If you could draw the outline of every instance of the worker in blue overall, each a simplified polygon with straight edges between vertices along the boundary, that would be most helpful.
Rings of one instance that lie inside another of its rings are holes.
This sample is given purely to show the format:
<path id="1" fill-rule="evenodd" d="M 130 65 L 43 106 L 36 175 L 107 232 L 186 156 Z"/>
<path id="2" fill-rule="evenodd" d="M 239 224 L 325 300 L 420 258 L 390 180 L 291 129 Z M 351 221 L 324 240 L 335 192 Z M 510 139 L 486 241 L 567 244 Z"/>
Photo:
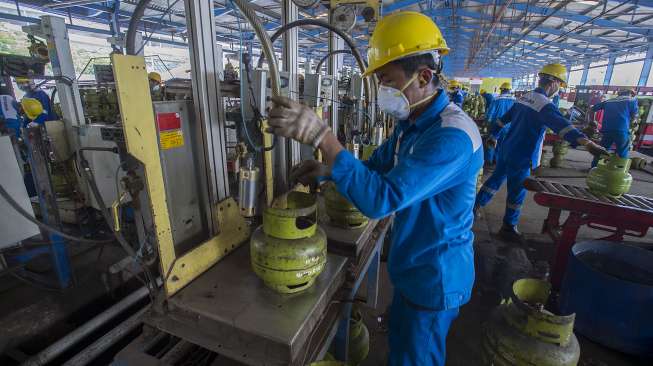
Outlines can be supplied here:
<path id="1" fill-rule="evenodd" d="M 483 163 L 482 139 L 474 121 L 456 105 L 451 102 L 441 84 L 442 57 L 450 52 L 439 29 L 429 16 L 414 12 L 397 12 L 382 18 L 378 23 L 369 41 L 369 66 L 363 76 L 376 75 L 380 84 L 377 95 L 379 108 L 398 121 L 392 135 L 364 162 L 357 159 L 343 147 L 326 122 L 322 121 L 311 108 L 282 97 L 272 98 L 275 105 L 269 114 L 270 132 L 319 148 L 326 164 L 315 161 L 302 162 L 290 175 L 306 185 L 322 178 L 333 180 L 339 192 L 369 218 L 382 218 L 394 215 L 391 247 L 388 259 L 388 269 L 394 288 L 394 295 L 389 315 L 389 366 L 444 365 L 447 333 L 461 306 L 469 301 L 474 280 L 472 223 L 476 180 Z"/>
<path id="2" fill-rule="evenodd" d="M 486 114 L 490 106 L 495 98 L 494 94 L 488 92 L 484 89 L 481 89 L 480 92 L 481 96 L 484 98 L 485 102 L 485 112 Z"/>
<path id="3" fill-rule="evenodd" d="M 24 118 L 23 119 L 23 127 L 32 127 L 38 125 L 42 125 L 46 123 L 48 117 L 47 113 L 44 109 L 40 101 L 34 98 L 30 98 L 24 97 L 20 103 Z"/>
<path id="4" fill-rule="evenodd" d="M 464 101 L 464 96 L 461 90 L 461 86 L 459 82 L 455 80 L 450 80 L 449 82 L 450 94 L 450 98 L 453 103 L 462 108 L 462 105 Z"/>
<path id="5" fill-rule="evenodd" d="M 589 152 L 596 156 L 607 153 L 605 149 L 589 140 L 584 134 L 572 126 L 553 104 L 549 98 L 555 94 L 561 86 L 566 85 L 567 68 L 560 64 L 547 64 L 539 71 L 539 80 L 537 88 L 518 99 L 510 110 L 497 120 L 495 130 L 511 122 L 511 126 L 498 152 L 496 168 L 493 173 L 483 185 L 476 198 L 475 211 L 484 206 L 489 202 L 506 179 L 508 192 L 505 213 L 499 234 L 507 240 L 521 242 L 521 236 L 517 228 L 521 208 L 526 196 L 524 182 L 529 175 L 531 170 L 539 166 L 542 145 L 545 132 L 548 127 L 573 146 L 582 145 L 586 147 Z"/>
<path id="6" fill-rule="evenodd" d="M 496 160 L 495 155 L 495 149 L 498 148 L 500 140 L 502 140 L 510 127 L 509 124 L 501 127 L 497 126 L 498 119 L 504 115 L 513 105 L 515 101 L 515 97 L 511 93 L 511 84 L 508 82 L 503 82 L 500 87 L 500 94 L 491 104 L 486 114 L 486 118 L 490 127 L 490 134 L 486 140 L 485 155 L 485 163 L 491 165 L 495 164 Z"/>
<path id="7" fill-rule="evenodd" d="M 600 110 L 604 110 L 603 122 L 601 128 L 602 138 L 599 144 L 607 149 L 611 149 L 612 145 L 615 144 L 615 151 L 618 156 L 622 158 L 628 158 L 631 145 L 629 128 L 631 121 L 638 117 L 638 104 L 635 98 L 635 91 L 631 89 L 624 89 L 619 91 L 617 97 L 603 101 L 592 106 L 591 111 L 596 112 Z M 597 166 L 598 160 L 596 157 L 592 163 L 592 167 Z M 588 113 L 588 117 L 593 115 L 593 113 Z"/>
<path id="8" fill-rule="evenodd" d="M 32 98 L 38 100 L 41 104 L 46 114 L 45 120 L 47 121 L 59 119 L 54 109 L 49 97 L 47 93 L 40 88 L 36 86 L 34 82 L 30 79 L 22 77 L 16 77 L 15 81 L 19 89 L 25 93 L 24 98 Z"/>
<path id="9" fill-rule="evenodd" d="M 13 136 L 18 137 L 20 136 L 21 123 L 21 119 L 19 115 L 19 106 L 8 87 L 2 86 L 0 89 L 0 117 L 8 133 Z"/>

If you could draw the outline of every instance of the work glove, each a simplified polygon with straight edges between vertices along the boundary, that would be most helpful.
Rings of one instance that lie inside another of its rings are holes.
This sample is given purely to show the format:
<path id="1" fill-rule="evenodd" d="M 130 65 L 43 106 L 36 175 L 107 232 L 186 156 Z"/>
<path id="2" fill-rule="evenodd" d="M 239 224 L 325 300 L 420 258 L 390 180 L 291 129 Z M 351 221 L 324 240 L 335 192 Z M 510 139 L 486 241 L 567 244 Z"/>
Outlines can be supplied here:
<path id="1" fill-rule="evenodd" d="M 320 119 L 312 109 L 298 102 L 292 100 L 286 97 L 278 96 L 270 98 L 274 104 L 273 108 L 269 112 L 269 127 L 267 131 L 280 136 L 294 139 L 304 144 L 311 145 L 317 148 L 324 137 L 330 130 L 326 122 Z"/>
<path id="2" fill-rule="evenodd" d="M 609 155 L 609 151 L 603 147 L 597 144 L 592 141 L 589 141 L 585 146 L 588 151 L 589 152 L 596 157 L 599 157 L 603 155 Z"/>
<path id="3" fill-rule="evenodd" d="M 331 174 L 331 170 L 328 165 L 315 160 L 308 160 L 302 162 L 291 169 L 290 176 L 290 180 L 291 184 L 301 183 L 303 185 L 311 187 L 313 190 L 317 188 L 321 182 L 330 178 Z"/>

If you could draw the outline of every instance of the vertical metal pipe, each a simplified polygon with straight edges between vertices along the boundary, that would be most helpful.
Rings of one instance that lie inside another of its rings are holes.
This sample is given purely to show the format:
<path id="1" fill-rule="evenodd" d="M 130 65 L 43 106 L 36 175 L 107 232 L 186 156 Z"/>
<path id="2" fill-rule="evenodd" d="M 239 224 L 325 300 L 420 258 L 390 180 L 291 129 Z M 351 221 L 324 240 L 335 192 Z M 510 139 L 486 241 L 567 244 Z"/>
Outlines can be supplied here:
<path id="1" fill-rule="evenodd" d="M 293 28 L 285 32 L 283 38 L 283 70 L 289 73 L 289 97 L 296 100 L 299 99 L 298 81 L 297 77 L 298 73 L 298 28 Z M 299 163 L 300 159 L 300 144 L 292 139 L 287 142 L 286 158 L 282 160 L 282 163 L 287 165 L 286 173 L 295 165 Z M 282 25 L 285 25 L 298 19 L 298 8 L 292 0 L 283 0 L 282 9 Z M 285 176 L 284 182 L 289 177 Z"/>
<path id="2" fill-rule="evenodd" d="M 638 83 L 638 86 L 646 86 L 647 84 L 653 62 L 653 37 L 649 37 L 649 45 L 646 53 L 646 57 L 644 62 Z"/>
<path id="3" fill-rule="evenodd" d="M 609 60 L 603 82 L 603 85 L 609 85 L 612 77 L 614 66 L 616 60 L 616 56 L 610 56 Z"/>

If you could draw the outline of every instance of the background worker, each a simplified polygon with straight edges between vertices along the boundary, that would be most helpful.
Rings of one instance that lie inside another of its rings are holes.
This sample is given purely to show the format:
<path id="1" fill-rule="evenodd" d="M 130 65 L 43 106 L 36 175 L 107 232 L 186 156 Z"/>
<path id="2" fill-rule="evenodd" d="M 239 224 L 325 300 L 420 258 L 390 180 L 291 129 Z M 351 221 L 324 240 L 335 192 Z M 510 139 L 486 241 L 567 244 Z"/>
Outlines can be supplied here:
<path id="1" fill-rule="evenodd" d="M 508 240 L 515 241 L 521 241 L 521 236 L 517 228 L 521 208 L 526 195 L 524 182 L 530 174 L 531 169 L 535 169 L 539 164 L 541 149 L 546 128 L 550 128 L 563 139 L 568 141 L 573 147 L 580 145 L 585 146 L 589 152 L 596 156 L 607 153 L 605 149 L 586 138 L 584 134 L 572 126 L 569 122 L 552 103 L 550 99 L 561 87 L 566 85 L 567 70 L 562 64 L 547 64 L 540 70 L 539 75 L 538 87 L 532 91 L 519 98 L 510 110 L 497 120 L 496 128 L 501 128 L 506 124 L 511 123 L 510 129 L 506 135 L 497 157 L 497 166 L 493 173 L 483 185 L 476 198 L 475 210 L 486 205 L 492 198 L 503 183 L 507 179 L 508 194 L 503 224 L 499 232 L 501 236 Z"/>
<path id="2" fill-rule="evenodd" d="M 162 79 L 161 75 L 157 72 L 148 72 L 148 78 L 150 89 L 151 96 L 153 101 L 159 101 L 163 100 L 163 88 Z"/>
<path id="3" fill-rule="evenodd" d="M 634 90 L 630 89 L 623 89 L 618 92 L 618 96 L 614 98 L 600 102 L 592 106 L 591 112 L 604 111 L 603 122 L 601 128 L 602 138 L 599 144 L 607 149 L 611 149 L 612 145 L 615 144 L 615 151 L 618 156 L 622 158 L 628 158 L 631 145 L 629 128 L 632 121 L 638 117 L 638 105 Z M 596 166 L 599 158 L 595 158 L 592 162 L 592 167 Z M 594 122 L 590 120 L 593 113 L 588 113 L 588 122 Z"/>
<path id="4" fill-rule="evenodd" d="M 487 110 L 488 112 L 490 106 L 495 98 L 493 94 L 488 92 L 484 89 L 481 89 L 480 92 L 481 96 L 484 98 L 485 102 L 485 112 L 487 115 Z"/>
<path id="5" fill-rule="evenodd" d="M 269 114 L 269 125 L 273 133 L 319 148 L 327 164 L 314 161 L 306 161 L 293 170 L 292 177 L 305 184 L 314 183 L 318 179 L 331 179 L 339 191 L 369 218 L 382 218 L 394 214 L 392 241 L 388 262 L 388 270 L 395 290 L 389 318 L 389 366 L 445 365 L 446 335 L 461 306 L 470 300 L 474 278 L 472 216 L 477 175 L 483 164 L 482 140 L 475 123 L 459 107 L 450 103 L 446 92 L 440 85 L 442 64 L 441 57 L 449 51 L 438 27 L 428 16 L 415 12 L 399 12 L 384 17 L 379 21 L 369 42 L 369 66 L 363 76 L 375 74 L 379 81 L 378 104 L 384 112 L 396 118 L 398 122 L 391 136 L 364 162 L 357 159 L 343 147 L 326 123 L 319 118 L 311 108 L 284 97 L 273 98 L 274 107 Z"/>
<path id="6" fill-rule="evenodd" d="M 55 120 L 60 119 L 56 113 L 48 95 L 45 91 L 35 85 L 34 81 L 30 79 L 23 77 L 16 77 L 15 81 L 19 89 L 25 93 L 24 98 L 30 98 L 38 100 L 46 114 L 45 121 Z"/>
<path id="7" fill-rule="evenodd" d="M 37 125 L 43 125 L 47 120 L 47 114 L 44 109 L 40 101 L 34 98 L 26 98 L 24 97 L 21 101 L 20 105 L 24 115 L 23 127 L 31 127 Z"/>
<path id="8" fill-rule="evenodd" d="M 19 113 L 19 106 L 11 92 L 5 85 L 0 88 L 0 117 L 2 120 L 3 124 L 9 135 L 19 137 L 21 125 Z"/>
<path id="9" fill-rule="evenodd" d="M 457 106 L 462 108 L 462 106 L 464 99 L 463 93 L 462 93 L 460 84 L 459 82 L 455 80 L 451 80 L 450 82 L 449 80 L 450 95 L 449 96 L 452 102 L 457 105 Z"/>
<path id="10" fill-rule="evenodd" d="M 485 152 L 485 163 L 492 165 L 496 163 L 495 155 L 495 151 L 498 147 L 500 142 L 508 131 L 510 127 L 510 124 L 500 127 L 497 125 L 497 121 L 512 107 L 515 101 L 515 97 L 511 93 L 511 85 L 509 82 L 505 82 L 500 85 L 500 95 L 492 103 L 488 109 L 486 117 L 490 127 L 490 135 L 487 140 Z"/>

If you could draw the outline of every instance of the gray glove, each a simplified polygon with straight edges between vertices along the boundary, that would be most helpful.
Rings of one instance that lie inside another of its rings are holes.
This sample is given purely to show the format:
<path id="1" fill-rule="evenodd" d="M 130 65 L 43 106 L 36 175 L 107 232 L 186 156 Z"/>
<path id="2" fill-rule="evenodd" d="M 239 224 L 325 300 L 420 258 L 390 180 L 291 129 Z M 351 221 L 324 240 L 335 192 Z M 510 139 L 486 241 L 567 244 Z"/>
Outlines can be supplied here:
<path id="1" fill-rule="evenodd" d="M 290 173 L 290 180 L 291 184 L 300 183 L 304 185 L 309 186 L 314 189 L 318 187 L 320 182 L 330 177 L 331 175 L 331 170 L 328 165 L 315 160 L 307 160 L 293 167 Z"/>
<path id="2" fill-rule="evenodd" d="M 585 147 L 591 154 L 597 157 L 599 157 L 603 155 L 609 155 L 609 151 L 603 147 L 591 141 L 589 141 Z"/>
<path id="3" fill-rule="evenodd" d="M 269 118 L 268 122 L 269 126 L 268 132 L 284 137 L 291 138 L 300 142 L 317 148 L 324 137 L 330 130 L 329 126 L 317 116 L 315 112 L 310 108 L 300 103 L 285 97 L 278 96 L 270 98 L 274 104 L 273 108 L 269 111 Z"/>

